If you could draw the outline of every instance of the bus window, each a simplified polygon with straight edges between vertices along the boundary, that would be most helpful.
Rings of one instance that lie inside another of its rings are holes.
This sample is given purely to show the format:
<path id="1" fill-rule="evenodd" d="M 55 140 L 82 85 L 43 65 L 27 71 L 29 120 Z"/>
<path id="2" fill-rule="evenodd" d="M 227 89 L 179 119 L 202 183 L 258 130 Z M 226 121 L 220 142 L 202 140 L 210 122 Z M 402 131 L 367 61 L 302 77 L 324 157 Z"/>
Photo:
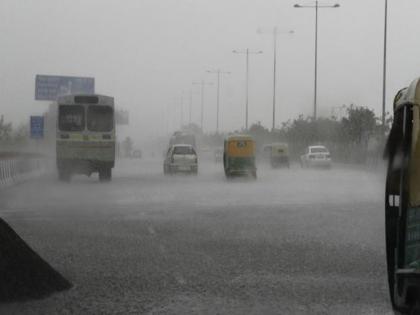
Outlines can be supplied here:
<path id="1" fill-rule="evenodd" d="M 87 116 L 87 120 L 88 130 L 90 131 L 103 132 L 107 132 L 112 131 L 113 127 L 113 110 L 111 107 L 107 106 L 92 105 L 88 107 Z"/>
<path id="2" fill-rule="evenodd" d="M 83 106 L 73 105 L 61 105 L 59 108 L 59 129 L 62 131 L 83 131 L 85 123 L 84 110 Z"/>

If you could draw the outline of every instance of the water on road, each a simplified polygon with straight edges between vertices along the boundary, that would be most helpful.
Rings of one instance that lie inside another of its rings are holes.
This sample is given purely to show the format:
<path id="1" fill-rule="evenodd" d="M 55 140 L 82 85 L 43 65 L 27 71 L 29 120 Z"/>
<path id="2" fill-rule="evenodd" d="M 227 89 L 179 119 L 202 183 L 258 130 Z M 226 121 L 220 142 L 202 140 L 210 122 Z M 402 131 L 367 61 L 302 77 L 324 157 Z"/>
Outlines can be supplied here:
<path id="1" fill-rule="evenodd" d="M 201 164 L 198 176 L 163 176 L 161 160 L 144 159 L 120 162 L 114 171 L 113 182 L 100 184 L 95 177 L 75 177 L 71 183 L 60 183 L 52 175 L 0 191 L 0 215 L 42 256 L 75 285 L 71 290 L 51 296 L 43 300 L 0 305 L 0 313 L 52 314 L 57 313 L 94 314 L 98 313 L 202 314 L 391 314 L 387 290 L 384 239 L 383 176 L 370 171 L 337 166 L 330 170 L 300 169 L 296 164 L 289 169 L 272 170 L 267 166 L 259 165 L 257 180 L 225 180 L 222 165 L 208 161 Z"/>

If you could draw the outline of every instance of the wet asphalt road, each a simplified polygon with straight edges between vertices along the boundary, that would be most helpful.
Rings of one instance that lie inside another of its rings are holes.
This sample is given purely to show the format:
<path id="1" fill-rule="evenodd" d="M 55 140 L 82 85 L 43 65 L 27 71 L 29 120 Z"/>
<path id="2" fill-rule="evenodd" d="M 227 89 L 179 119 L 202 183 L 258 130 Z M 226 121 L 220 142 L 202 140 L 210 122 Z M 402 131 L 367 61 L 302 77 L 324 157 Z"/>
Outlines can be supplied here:
<path id="1" fill-rule="evenodd" d="M 0 305 L 0 314 L 129 314 L 390 314 L 386 281 L 383 216 L 383 176 L 367 171 L 335 167 L 331 170 L 303 170 L 296 166 L 289 170 L 274 170 L 260 165 L 257 181 L 238 180 L 228 181 L 224 178 L 222 167 L 211 162 L 202 163 L 199 176 L 163 177 L 161 161 L 137 160 L 117 165 L 112 183 L 99 184 L 97 178 L 77 177 L 69 184 L 58 182 L 52 175 L 0 191 L 0 215 L 40 254 L 74 284 L 74 289 L 37 301 Z"/>

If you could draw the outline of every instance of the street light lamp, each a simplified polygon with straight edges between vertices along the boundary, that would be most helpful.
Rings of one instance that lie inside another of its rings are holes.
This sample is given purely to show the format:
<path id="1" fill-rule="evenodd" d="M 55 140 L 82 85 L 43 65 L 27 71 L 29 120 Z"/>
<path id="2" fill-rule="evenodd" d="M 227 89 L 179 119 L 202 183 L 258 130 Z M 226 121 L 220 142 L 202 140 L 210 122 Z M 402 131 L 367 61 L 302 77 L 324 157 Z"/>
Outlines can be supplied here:
<path id="1" fill-rule="evenodd" d="M 230 72 L 221 71 L 220 69 L 216 70 L 207 70 L 208 73 L 212 73 L 217 75 L 217 101 L 216 120 L 216 134 L 220 133 L 219 132 L 219 109 L 220 91 L 220 75 L 223 74 L 230 74 Z"/>
<path id="2" fill-rule="evenodd" d="M 248 128 L 248 115 L 249 95 L 249 55 L 252 54 L 261 54 L 264 52 L 260 51 L 253 51 L 248 48 L 244 50 L 233 50 L 232 52 L 236 54 L 245 54 L 246 56 L 246 95 L 245 108 L 246 106 L 245 112 L 246 110 L 245 119 L 245 127 L 246 131 Z"/>
<path id="3" fill-rule="evenodd" d="M 316 119 L 317 117 L 317 68 L 318 60 L 317 62 L 318 46 L 318 9 L 323 8 L 339 8 L 340 4 L 337 3 L 333 5 L 329 5 L 319 4 L 319 0 L 316 0 L 314 5 L 305 5 L 295 4 L 294 7 L 297 8 L 314 8 L 315 10 L 315 60 L 314 81 L 314 101 L 313 118 Z"/>
<path id="4" fill-rule="evenodd" d="M 257 33 L 262 34 L 272 34 L 273 36 L 274 57 L 273 66 L 273 95 L 272 124 L 272 129 L 274 132 L 276 117 L 275 119 L 276 113 L 276 87 L 277 57 L 277 39 L 278 35 L 283 34 L 292 34 L 295 32 L 292 30 L 285 32 L 283 32 L 278 30 L 277 26 L 272 29 L 273 30 L 267 31 L 260 29 L 257 30 Z"/>

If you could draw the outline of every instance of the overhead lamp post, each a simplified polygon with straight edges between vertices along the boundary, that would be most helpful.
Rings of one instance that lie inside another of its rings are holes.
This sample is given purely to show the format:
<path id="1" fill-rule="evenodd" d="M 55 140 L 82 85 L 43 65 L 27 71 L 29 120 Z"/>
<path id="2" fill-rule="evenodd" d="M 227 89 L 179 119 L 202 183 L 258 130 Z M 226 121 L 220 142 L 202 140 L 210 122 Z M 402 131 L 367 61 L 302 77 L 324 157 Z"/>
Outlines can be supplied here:
<path id="1" fill-rule="evenodd" d="M 277 39 L 278 35 L 283 34 L 292 34 L 295 32 L 292 30 L 285 32 L 283 32 L 278 30 L 277 26 L 272 29 L 273 30 L 267 31 L 260 29 L 257 30 L 257 33 L 262 34 L 272 34 L 273 38 L 273 45 L 274 49 L 273 56 L 274 54 L 273 67 L 273 93 L 272 124 L 272 130 L 274 131 L 275 127 L 276 115 L 276 85 L 277 73 L 276 75 L 277 69 Z"/>
<path id="2" fill-rule="evenodd" d="M 184 124 L 184 107 L 183 109 L 184 101 L 184 91 L 183 93 L 182 91 L 180 100 L 181 118 L 181 130 Z"/>
<path id="3" fill-rule="evenodd" d="M 316 119 L 317 117 L 317 69 L 318 63 L 317 59 L 318 49 L 318 10 L 321 8 L 338 8 L 341 6 L 337 3 L 332 5 L 327 5 L 321 4 L 320 5 L 318 0 L 316 0 L 314 5 L 305 5 L 295 4 L 294 7 L 297 8 L 311 8 L 315 9 L 315 58 L 314 89 L 314 101 L 313 118 Z"/>
<path id="4" fill-rule="evenodd" d="M 201 81 L 192 83 L 193 85 L 197 85 L 201 86 L 201 109 L 200 120 L 201 130 L 203 131 L 204 110 L 204 92 L 206 84 L 208 86 L 212 85 L 212 83 L 201 80 Z"/>
<path id="5" fill-rule="evenodd" d="M 253 51 L 248 48 L 244 50 L 233 50 L 232 52 L 236 54 L 245 54 L 246 56 L 246 89 L 245 94 L 246 92 L 245 103 L 245 128 L 247 131 L 248 127 L 248 117 L 249 97 L 249 55 L 252 54 L 261 54 L 264 52 L 260 51 Z"/>
<path id="6" fill-rule="evenodd" d="M 217 101 L 216 120 L 216 134 L 220 133 L 219 132 L 219 118 L 220 92 L 220 78 L 221 74 L 230 74 L 230 72 L 223 71 L 219 69 L 217 70 L 207 70 L 208 73 L 212 73 L 217 75 Z"/>
<path id="7" fill-rule="evenodd" d="M 382 126 L 385 127 L 385 120 L 386 100 L 386 79 L 387 59 L 387 30 L 388 10 L 388 0 L 385 0 L 385 4 L 384 25 L 384 38 L 383 59 L 383 79 L 382 100 Z"/>
<path id="8" fill-rule="evenodd" d="M 191 125 L 192 121 L 192 101 L 193 95 L 192 97 L 193 92 L 192 94 L 192 89 L 190 89 L 189 92 L 189 125 Z"/>

